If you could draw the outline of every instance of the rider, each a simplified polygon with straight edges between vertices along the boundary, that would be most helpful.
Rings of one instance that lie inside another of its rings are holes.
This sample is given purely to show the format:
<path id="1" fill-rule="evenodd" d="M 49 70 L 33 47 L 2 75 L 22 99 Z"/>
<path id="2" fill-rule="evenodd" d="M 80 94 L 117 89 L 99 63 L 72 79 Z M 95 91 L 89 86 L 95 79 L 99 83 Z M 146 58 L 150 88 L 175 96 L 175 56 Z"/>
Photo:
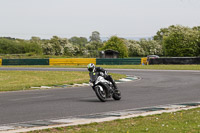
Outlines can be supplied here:
<path id="1" fill-rule="evenodd" d="M 108 75 L 107 71 L 100 67 L 94 67 L 96 66 L 92 63 L 91 63 L 87 65 L 87 68 L 89 72 L 99 72 L 100 74 L 103 73 L 103 76 L 104 78 L 112 83 L 115 89 L 118 89 L 116 84 L 112 78 L 111 75 Z"/>

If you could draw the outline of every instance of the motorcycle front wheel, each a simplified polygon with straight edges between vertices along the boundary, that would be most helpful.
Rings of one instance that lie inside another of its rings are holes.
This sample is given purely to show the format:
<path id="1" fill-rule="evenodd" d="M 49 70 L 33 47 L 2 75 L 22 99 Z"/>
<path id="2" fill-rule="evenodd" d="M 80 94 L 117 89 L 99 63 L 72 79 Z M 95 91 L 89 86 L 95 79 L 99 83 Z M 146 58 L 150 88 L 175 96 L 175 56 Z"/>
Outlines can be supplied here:
<path id="1" fill-rule="evenodd" d="M 106 102 L 106 92 L 104 88 L 101 86 L 99 85 L 94 87 L 96 88 L 94 89 L 96 94 L 98 98 L 101 102 Z"/>

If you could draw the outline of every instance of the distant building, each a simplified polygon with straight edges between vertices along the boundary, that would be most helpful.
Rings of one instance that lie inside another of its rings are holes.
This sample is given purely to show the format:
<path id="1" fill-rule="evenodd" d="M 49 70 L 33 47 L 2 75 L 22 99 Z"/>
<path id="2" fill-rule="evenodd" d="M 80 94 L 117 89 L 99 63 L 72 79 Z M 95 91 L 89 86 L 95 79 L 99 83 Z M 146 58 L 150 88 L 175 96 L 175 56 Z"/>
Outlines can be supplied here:
<path id="1" fill-rule="evenodd" d="M 112 50 L 104 50 L 106 51 L 101 51 L 101 58 L 118 58 L 119 56 L 119 52 Z"/>

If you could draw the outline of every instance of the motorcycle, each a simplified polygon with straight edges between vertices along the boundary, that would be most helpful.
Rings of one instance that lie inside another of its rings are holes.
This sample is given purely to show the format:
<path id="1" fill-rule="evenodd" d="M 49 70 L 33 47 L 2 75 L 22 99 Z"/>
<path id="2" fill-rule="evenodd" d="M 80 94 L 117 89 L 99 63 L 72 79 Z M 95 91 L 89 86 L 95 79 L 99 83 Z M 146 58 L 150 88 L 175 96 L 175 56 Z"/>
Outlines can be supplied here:
<path id="1" fill-rule="evenodd" d="M 121 92 L 117 89 L 115 89 L 111 82 L 105 79 L 103 75 L 104 75 L 103 73 L 99 72 L 92 72 L 88 75 L 90 75 L 90 81 L 89 83 L 90 85 L 93 89 L 95 91 L 96 95 L 101 102 L 106 102 L 107 99 L 112 97 L 115 100 L 120 100 L 121 98 Z"/>

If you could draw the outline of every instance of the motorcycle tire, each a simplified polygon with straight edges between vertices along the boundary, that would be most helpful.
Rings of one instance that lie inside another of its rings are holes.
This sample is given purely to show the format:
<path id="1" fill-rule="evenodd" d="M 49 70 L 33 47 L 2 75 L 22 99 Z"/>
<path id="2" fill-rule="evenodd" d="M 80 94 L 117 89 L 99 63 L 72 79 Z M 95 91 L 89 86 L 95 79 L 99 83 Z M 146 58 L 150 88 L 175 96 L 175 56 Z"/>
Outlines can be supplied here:
<path id="1" fill-rule="evenodd" d="M 104 88 L 100 86 L 97 86 L 93 89 L 95 89 L 95 92 L 98 98 L 101 102 L 106 102 L 106 92 Z"/>
<path id="2" fill-rule="evenodd" d="M 113 97 L 114 100 L 120 100 L 121 98 L 121 92 L 119 90 L 115 90 L 115 92 L 114 92 L 112 97 Z"/>

